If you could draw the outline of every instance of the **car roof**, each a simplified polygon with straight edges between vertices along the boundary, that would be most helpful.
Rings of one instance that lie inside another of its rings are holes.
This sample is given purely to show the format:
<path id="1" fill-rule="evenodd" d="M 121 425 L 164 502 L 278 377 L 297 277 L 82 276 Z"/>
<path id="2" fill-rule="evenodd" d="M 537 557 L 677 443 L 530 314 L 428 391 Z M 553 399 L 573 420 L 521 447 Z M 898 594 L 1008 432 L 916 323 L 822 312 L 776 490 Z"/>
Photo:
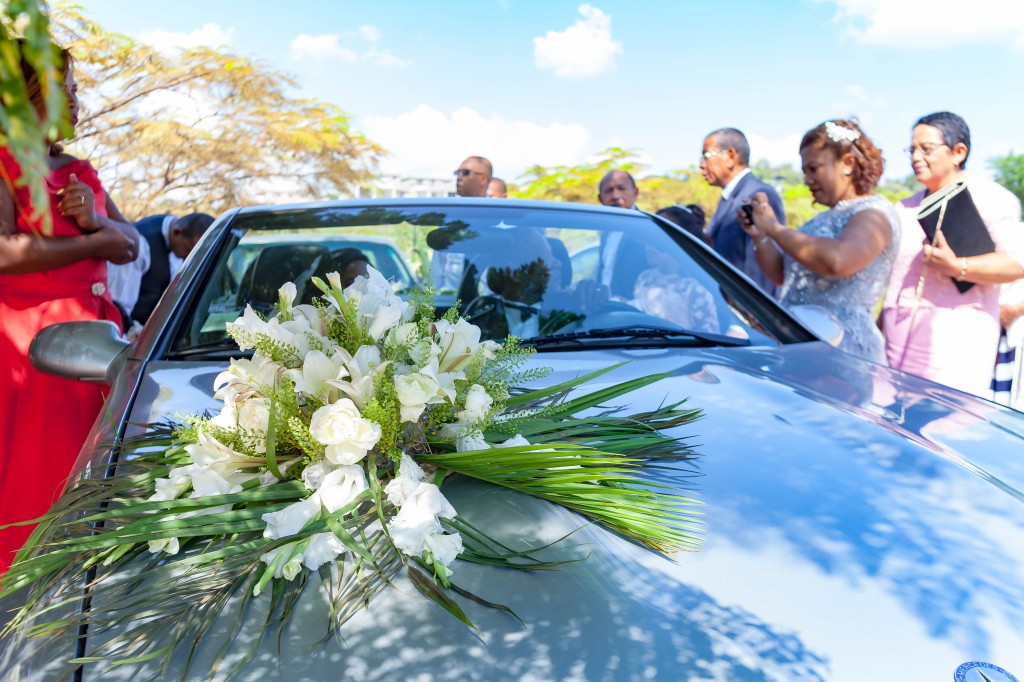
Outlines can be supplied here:
<path id="1" fill-rule="evenodd" d="M 401 208 L 423 207 L 427 208 L 478 207 L 498 209 L 529 209 L 616 214 L 629 217 L 646 218 L 649 214 L 636 209 L 625 209 L 594 204 L 526 199 L 498 199 L 478 197 L 426 197 L 424 198 L 366 198 L 253 206 L 238 209 L 236 215 L 240 216 L 264 213 L 276 213 L 306 210 L 317 210 L 335 208 L 350 209 L 390 207 Z"/>

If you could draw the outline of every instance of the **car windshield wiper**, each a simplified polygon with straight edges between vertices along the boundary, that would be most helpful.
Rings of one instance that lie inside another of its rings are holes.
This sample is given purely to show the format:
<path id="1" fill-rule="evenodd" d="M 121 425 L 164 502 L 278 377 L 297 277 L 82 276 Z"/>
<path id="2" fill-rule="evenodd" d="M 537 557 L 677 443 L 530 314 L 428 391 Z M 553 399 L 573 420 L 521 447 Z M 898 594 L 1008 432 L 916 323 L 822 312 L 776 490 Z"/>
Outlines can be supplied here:
<path id="1" fill-rule="evenodd" d="M 228 337 L 222 339 L 188 346 L 170 351 L 166 354 L 167 359 L 191 359 L 235 357 L 252 357 L 253 350 L 240 351 L 237 343 L 233 338 Z"/>
<path id="2" fill-rule="evenodd" d="M 721 346 L 750 346 L 750 339 L 740 338 L 690 329 L 653 327 L 649 326 L 626 326 L 628 327 L 603 328 L 566 333 L 537 336 L 523 340 L 522 344 L 541 349 L 571 348 L 584 346 L 591 347 L 597 345 L 610 347 L 615 346 L 679 346 L 698 347 Z"/>

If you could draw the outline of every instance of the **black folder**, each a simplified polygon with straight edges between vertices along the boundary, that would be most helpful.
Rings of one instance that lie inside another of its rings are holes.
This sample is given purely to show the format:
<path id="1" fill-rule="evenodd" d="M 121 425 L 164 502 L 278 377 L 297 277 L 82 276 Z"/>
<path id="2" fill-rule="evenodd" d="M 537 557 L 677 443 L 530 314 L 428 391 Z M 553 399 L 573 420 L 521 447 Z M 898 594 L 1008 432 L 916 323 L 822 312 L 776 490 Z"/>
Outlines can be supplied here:
<path id="1" fill-rule="evenodd" d="M 949 246 L 958 257 L 968 257 L 994 252 L 995 245 L 973 200 L 968 189 L 966 180 L 960 179 L 925 197 L 919 208 L 917 215 L 918 221 L 929 240 L 933 241 L 943 205 L 945 209 L 940 230 Z M 951 278 L 960 292 L 964 293 L 974 286 L 973 283 Z"/>

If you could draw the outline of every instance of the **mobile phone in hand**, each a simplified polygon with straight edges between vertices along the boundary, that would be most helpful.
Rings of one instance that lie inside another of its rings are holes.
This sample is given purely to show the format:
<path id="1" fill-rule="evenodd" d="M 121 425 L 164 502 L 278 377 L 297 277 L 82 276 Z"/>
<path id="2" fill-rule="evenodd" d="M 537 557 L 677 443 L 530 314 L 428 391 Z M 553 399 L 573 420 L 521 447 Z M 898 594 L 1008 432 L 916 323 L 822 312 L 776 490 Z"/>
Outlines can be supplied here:
<path id="1" fill-rule="evenodd" d="M 752 224 L 754 223 L 753 208 L 752 204 L 750 202 L 741 204 L 741 208 L 743 211 L 748 221 Z"/>

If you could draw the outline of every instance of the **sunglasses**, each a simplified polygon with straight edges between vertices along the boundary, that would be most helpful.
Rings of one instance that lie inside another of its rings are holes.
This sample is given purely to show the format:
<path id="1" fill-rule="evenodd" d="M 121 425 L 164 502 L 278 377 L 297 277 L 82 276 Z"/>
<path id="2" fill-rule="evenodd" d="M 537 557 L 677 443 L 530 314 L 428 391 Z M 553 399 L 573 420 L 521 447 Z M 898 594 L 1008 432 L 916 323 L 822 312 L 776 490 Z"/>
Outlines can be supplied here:
<path id="1" fill-rule="evenodd" d="M 453 172 L 453 176 L 459 177 L 457 176 L 467 177 L 472 174 L 475 175 L 485 175 L 485 173 L 471 170 L 467 168 L 459 168 Z"/>

